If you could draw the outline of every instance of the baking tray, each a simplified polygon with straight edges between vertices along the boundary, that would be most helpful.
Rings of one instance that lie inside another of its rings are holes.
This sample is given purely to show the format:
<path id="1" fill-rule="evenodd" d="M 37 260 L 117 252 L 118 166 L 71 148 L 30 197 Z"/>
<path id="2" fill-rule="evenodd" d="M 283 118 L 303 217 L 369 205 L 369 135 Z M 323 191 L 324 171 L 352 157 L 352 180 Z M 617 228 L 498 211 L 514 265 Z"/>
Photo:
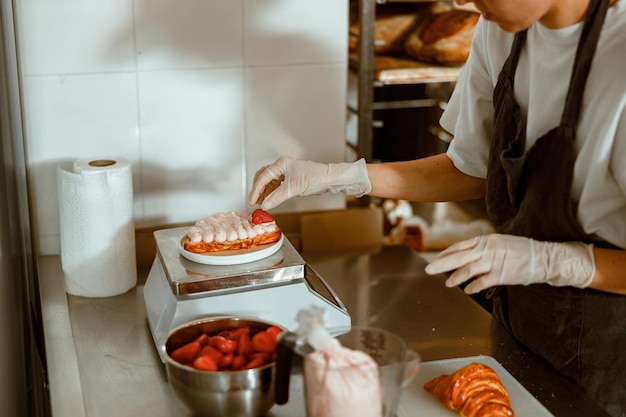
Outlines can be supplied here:
<path id="1" fill-rule="evenodd" d="M 463 66 L 451 67 L 422 62 L 407 56 L 376 55 L 373 62 L 374 80 L 385 85 L 412 84 L 443 82 L 455 82 L 458 78 L 462 70 Z M 358 55 L 355 53 L 350 53 L 350 67 L 356 70 L 358 67 Z"/>
<path id="2" fill-rule="evenodd" d="M 414 417 L 418 416 L 437 417 L 458 417 L 459 413 L 448 409 L 444 406 L 430 394 L 423 389 L 423 384 L 429 380 L 443 374 L 451 374 L 460 368 L 473 362 L 479 362 L 491 367 L 498 375 L 509 394 L 514 412 L 516 417 L 533 417 L 554 416 L 534 397 L 494 358 L 490 356 L 482 355 L 470 357 L 424 362 L 421 367 L 418 374 L 410 385 L 404 390 L 397 412 L 397 417 Z"/>

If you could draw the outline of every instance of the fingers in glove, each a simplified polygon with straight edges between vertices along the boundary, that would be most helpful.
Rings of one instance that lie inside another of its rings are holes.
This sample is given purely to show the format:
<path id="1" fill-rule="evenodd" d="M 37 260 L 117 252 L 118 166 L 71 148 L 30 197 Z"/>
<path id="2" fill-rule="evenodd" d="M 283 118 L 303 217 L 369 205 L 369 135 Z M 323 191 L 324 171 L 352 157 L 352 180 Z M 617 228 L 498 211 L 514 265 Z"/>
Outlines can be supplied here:
<path id="1" fill-rule="evenodd" d="M 461 285 L 472 280 L 489 274 L 491 270 L 491 263 L 483 259 L 479 258 L 461 266 L 449 276 L 445 283 L 446 287 L 452 287 Z"/>
<path id="2" fill-rule="evenodd" d="M 264 210 L 268 210 L 276 206 L 285 200 L 280 201 L 277 203 L 270 198 L 269 200 L 268 197 L 282 185 L 282 181 L 272 181 L 266 186 L 261 195 L 257 204 L 261 204 Z"/>
<path id="3" fill-rule="evenodd" d="M 455 243 L 443 251 L 430 263 L 426 267 L 425 272 L 432 275 L 450 271 L 461 267 L 462 266 L 480 259 L 482 252 L 481 250 L 476 250 L 480 243 L 480 238 L 475 238 Z"/>
<path id="4" fill-rule="evenodd" d="M 281 182 L 274 190 L 270 192 L 268 188 L 267 195 L 263 198 L 261 208 L 267 211 L 281 204 L 286 201 L 292 197 L 289 183 Z"/>
<path id="5" fill-rule="evenodd" d="M 268 170 L 267 166 L 258 170 L 255 174 L 252 187 L 248 199 L 249 205 L 253 206 L 253 205 L 257 204 L 262 203 L 266 195 L 269 194 L 266 190 L 269 184 L 273 181 L 275 181 L 272 174 Z"/>
<path id="6" fill-rule="evenodd" d="M 248 201 L 251 206 L 257 204 L 263 203 L 267 196 L 277 189 L 284 180 L 284 175 L 286 167 L 285 157 L 281 157 L 273 163 L 262 168 L 257 171 L 254 178 L 252 188 L 250 192 Z"/>
<path id="7" fill-rule="evenodd" d="M 479 260 L 468 264 L 460 268 L 451 275 L 446 282 L 446 286 L 454 286 L 468 283 L 463 290 L 469 294 L 474 294 L 491 287 L 506 284 L 506 272 L 502 267 L 507 252 L 501 251 L 497 251 L 490 253 L 481 246 L 481 256 Z M 518 283 L 514 280 L 511 284 Z"/>
<path id="8" fill-rule="evenodd" d="M 495 286 L 490 284 L 487 276 L 480 276 L 482 277 L 477 277 L 472 281 L 464 288 L 464 292 L 468 294 L 476 294 L 486 289 Z"/>

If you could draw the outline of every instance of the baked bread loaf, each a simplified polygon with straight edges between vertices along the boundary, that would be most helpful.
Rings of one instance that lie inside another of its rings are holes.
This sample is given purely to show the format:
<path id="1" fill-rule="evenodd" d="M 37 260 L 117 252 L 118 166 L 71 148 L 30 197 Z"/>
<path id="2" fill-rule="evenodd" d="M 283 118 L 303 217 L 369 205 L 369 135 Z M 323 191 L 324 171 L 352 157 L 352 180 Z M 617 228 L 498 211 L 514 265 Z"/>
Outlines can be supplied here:
<path id="1" fill-rule="evenodd" d="M 387 54 L 391 55 L 400 54 L 404 54 L 404 44 L 407 37 L 416 26 L 420 19 L 420 11 L 424 8 L 418 4 L 386 4 L 377 6 L 374 28 L 374 52 L 377 54 Z M 354 9 L 350 14 L 352 18 L 350 24 L 350 33 L 355 36 L 349 37 L 349 50 L 354 53 L 358 47 L 358 40 L 357 36 L 360 31 L 357 12 Z"/>
<path id="2" fill-rule="evenodd" d="M 405 42 L 405 50 L 406 54 L 421 61 L 448 66 L 458 66 L 463 64 L 467 61 L 470 51 L 473 34 L 480 15 L 473 11 L 452 9 L 443 13 L 433 14 L 410 33 Z"/>
<path id="3" fill-rule="evenodd" d="M 442 375 L 429 381 L 424 384 L 424 389 L 430 393 L 449 409 L 459 412 L 462 417 L 513 417 L 514 413 L 507 390 L 502 384 L 496 372 L 488 366 L 480 363 L 472 363 L 459 369 L 451 375 Z"/>
<path id="4" fill-rule="evenodd" d="M 237 212 L 217 213 L 196 222 L 194 226 L 190 227 L 182 242 L 184 249 L 190 252 L 201 254 L 222 251 L 245 249 L 249 249 L 256 246 L 274 243 L 280 239 L 282 233 L 271 214 L 258 208 L 253 213 Z"/>

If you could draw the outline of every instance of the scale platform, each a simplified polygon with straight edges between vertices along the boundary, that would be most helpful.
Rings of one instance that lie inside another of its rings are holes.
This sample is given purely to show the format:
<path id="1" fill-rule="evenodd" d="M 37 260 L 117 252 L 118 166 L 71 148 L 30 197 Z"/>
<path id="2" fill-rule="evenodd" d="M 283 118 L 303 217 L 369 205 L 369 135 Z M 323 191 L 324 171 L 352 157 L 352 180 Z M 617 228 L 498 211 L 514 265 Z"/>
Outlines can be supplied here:
<path id="1" fill-rule="evenodd" d="M 297 328 L 297 314 L 299 310 L 313 306 L 323 307 L 324 312 L 324 323 L 330 334 L 337 335 L 347 332 L 351 326 L 351 318 L 343 304 L 322 277 L 307 264 L 285 236 L 279 250 L 263 259 L 232 265 L 210 265 L 191 261 L 181 254 L 180 244 L 189 227 L 181 227 L 154 231 L 157 253 L 144 287 L 144 297 L 150 329 L 157 349 L 163 361 L 161 345 L 171 330 L 187 322 L 211 316 L 235 315 L 258 318 L 278 324 L 291 331 Z"/>

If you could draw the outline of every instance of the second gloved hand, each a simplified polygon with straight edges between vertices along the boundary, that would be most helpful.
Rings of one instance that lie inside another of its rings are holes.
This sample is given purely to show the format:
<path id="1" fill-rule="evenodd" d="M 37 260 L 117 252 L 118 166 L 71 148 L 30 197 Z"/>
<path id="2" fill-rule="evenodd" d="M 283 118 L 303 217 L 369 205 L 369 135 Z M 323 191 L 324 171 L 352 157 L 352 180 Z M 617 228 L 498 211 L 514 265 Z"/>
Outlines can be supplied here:
<path id="1" fill-rule="evenodd" d="M 327 192 L 342 192 L 360 197 L 371 191 L 371 184 L 368 177 L 366 164 L 364 159 L 351 163 L 336 163 L 328 164 L 296 159 L 282 155 L 277 161 L 257 171 L 249 196 L 249 205 L 262 204 L 263 210 L 268 210 L 277 206 L 289 199 L 296 196 L 304 196 L 320 194 Z"/>
<path id="2" fill-rule="evenodd" d="M 487 288 L 500 285 L 528 285 L 536 283 L 545 283 L 555 286 L 572 286 L 580 288 L 588 287 L 592 282 L 595 272 L 595 264 L 592 245 L 578 242 L 544 242 L 518 236 L 498 234 L 491 234 L 459 242 L 446 249 L 426 267 L 426 272 L 431 275 L 455 270 L 446 281 L 446 286 L 450 287 L 469 282 L 464 291 L 473 294 Z"/>

